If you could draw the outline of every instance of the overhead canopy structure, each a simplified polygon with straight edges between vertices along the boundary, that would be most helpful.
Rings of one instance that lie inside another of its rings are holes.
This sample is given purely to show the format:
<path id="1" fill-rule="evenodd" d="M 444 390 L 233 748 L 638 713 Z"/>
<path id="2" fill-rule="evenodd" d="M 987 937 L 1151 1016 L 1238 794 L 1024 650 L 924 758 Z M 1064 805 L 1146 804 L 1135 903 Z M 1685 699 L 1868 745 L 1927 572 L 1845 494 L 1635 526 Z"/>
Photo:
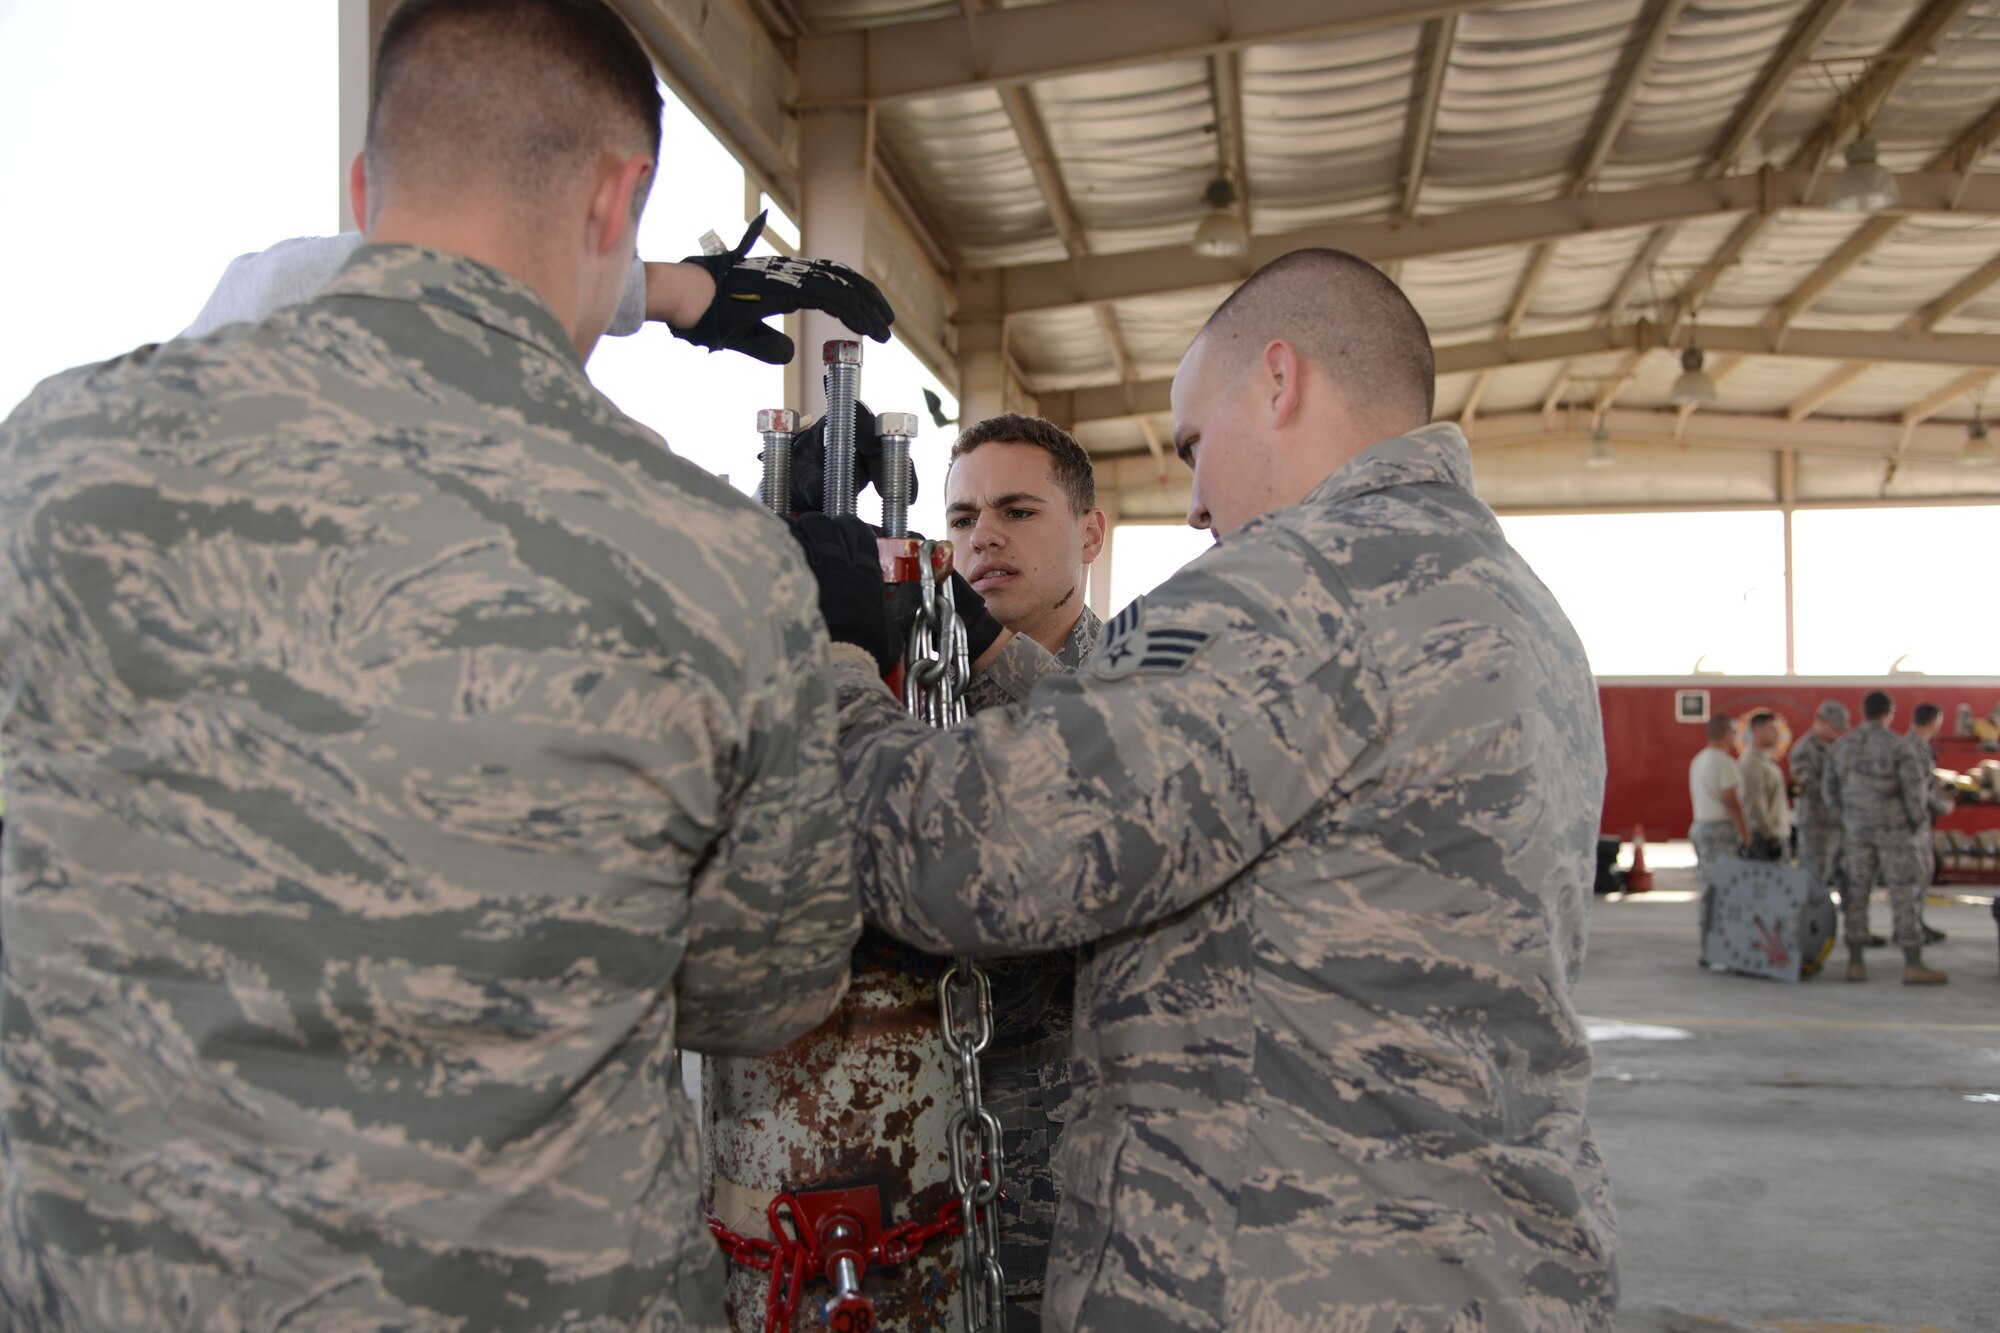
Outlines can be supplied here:
<path id="1" fill-rule="evenodd" d="M 1069 423 L 1097 457 L 1119 462 L 1127 517 L 1177 513 L 1186 479 L 1167 455 L 1166 389 L 1182 350 L 1222 296 L 1261 262 L 1299 246 L 1334 245 L 1377 261 L 1400 279 L 1440 346 L 1439 414 L 1463 421 L 1476 444 L 1482 491 L 1501 507 L 1531 510 L 2000 497 L 2000 470 L 1952 466 L 2000 356 L 2000 173 L 2000 34 L 2000 0 L 1053 0 L 616 0 L 685 97 L 805 228 L 807 248 L 862 263 L 896 298 L 907 339 L 978 415 L 1012 405 Z M 1899 202 L 1877 211 L 1834 211 L 1847 150 L 1866 134 L 1896 182 Z M 1190 247 L 1214 179 L 1228 179 L 1250 246 L 1237 258 L 1199 258 Z M 1696 409 L 1669 401 L 1687 348 L 1703 350 L 1719 397 Z M 1583 467 L 1598 425 L 1617 451 L 1617 467 Z"/>

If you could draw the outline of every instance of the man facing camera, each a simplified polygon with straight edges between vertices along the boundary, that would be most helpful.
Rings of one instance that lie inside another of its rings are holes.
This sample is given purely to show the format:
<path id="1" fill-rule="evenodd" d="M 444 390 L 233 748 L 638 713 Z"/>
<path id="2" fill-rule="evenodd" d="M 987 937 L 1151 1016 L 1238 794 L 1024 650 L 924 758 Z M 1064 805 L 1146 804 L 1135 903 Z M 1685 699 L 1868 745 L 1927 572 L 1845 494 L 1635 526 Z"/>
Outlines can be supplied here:
<path id="1" fill-rule="evenodd" d="M 1096 644 L 1102 621 L 1085 603 L 1089 568 L 1103 549 L 1107 516 L 1097 507 L 1094 474 L 1087 454 L 1068 433 L 1044 419 L 1007 413 L 968 428 L 953 446 L 947 484 L 947 531 L 954 544 L 954 568 L 984 600 L 987 611 L 1016 636 L 985 664 L 967 696 L 972 710 L 1022 698 L 1048 667 L 1031 644 L 1054 656 L 1058 666 L 1073 671 L 1082 665 Z"/>

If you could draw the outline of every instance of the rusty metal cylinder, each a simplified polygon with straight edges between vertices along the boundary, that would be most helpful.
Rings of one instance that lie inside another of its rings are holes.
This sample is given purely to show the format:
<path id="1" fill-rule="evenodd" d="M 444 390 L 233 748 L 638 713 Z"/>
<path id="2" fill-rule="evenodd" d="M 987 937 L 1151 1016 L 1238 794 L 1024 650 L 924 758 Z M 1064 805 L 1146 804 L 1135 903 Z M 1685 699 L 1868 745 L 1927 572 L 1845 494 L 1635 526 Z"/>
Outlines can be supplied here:
<path id="1" fill-rule="evenodd" d="M 826 406 L 823 431 L 824 511 L 831 516 L 853 516 L 855 512 L 856 409 L 862 351 L 860 342 L 851 340 L 828 340 L 823 347 Z"/>
<path id="2" fill-rule="evenodd" d="M 757 428 L 764 441 L 763 461 L 764 469 L 759 494 L 760 501 L 772 512 L 783 518 L 790 515 L 791 460 L 794 438 L 798 429 L 798 413 L 788 409 L 764 409 L 757 413 Z"/>
<path id="3" fill-rule="evenodd" d="M 708 1057 L 703 1060 L 704 1189 L 709 1212 L 746 1237 L 768 1239 L 767 1204 L 776 1193 L 873 1186 L 879 1190 L 884 1227 L 932 1220 L 955 1204 L 947 1131 L 959 1102 L 955 1073 L 940 1043 L 934 979 L 919 972 L 874 961 L 865 935 L 849 991 L 830 1020 L 770 1057 Z M 859 1291 L 872 1302 L 880 1329 L 918 1333 L 965 1333 L 961 1245 L 941 1236 L 912 1258 L 889 1268 L 870 1266 L 859 1275 Z M 730 1327 L 738 1333 L 763 1333 L 769 1278 L 762 1272 L 732 1263 L 727 1294 Z M 787 1333 L 822 1333 L 841 1293 L 838 1283 L 821 1281 L 806 1287 Z"/>
<path id="4" fill-rule="evenodd" d="M 900 412 L 884 412 L 877 419 L 877 431 L 882 449 L 883 477 L 881 486 L 882 502 L 882 534 L 887 537 L 900 538 L 908 536 L 909 523 L 908 516 L 914 488 L 914 475 L 911 454 L 912 440 L 917 433 L 918 423 L 915 414 Z"/>

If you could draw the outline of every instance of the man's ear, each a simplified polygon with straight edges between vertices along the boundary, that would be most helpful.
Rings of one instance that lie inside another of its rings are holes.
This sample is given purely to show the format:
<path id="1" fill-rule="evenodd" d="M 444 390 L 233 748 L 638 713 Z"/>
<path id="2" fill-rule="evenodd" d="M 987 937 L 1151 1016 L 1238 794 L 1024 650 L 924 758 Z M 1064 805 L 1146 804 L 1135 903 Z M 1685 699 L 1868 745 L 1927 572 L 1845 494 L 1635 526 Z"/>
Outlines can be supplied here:
<path id="1" fill-rule="evenodd" d="M 367 208 L 367 184 L 365 168 L 365 154 L 357 153 L 351 162 L 349 176 L 349 197 L 357 230 L 366 231 L 368 219 Z"/>
<path id="2" fill-rule="evenodd" d="M 642 200 L 654 166 L 651 159 L 642 154 L 625 157 L 607 153 L 601 157 L 596 183 L 591 196 L 587 235 L 591 253 L 601 257 L 622 246 L 627 249 L 636 248 L 627 239 L 627 226 L 636 229 L 635 202 Z"/>
<path id="3" fill-rule="evenodd" d="M 1087 566 L 1093 563 L 1102 552 L 1108 519 L 1101 508 L 1093 508 L 1084 515 L 1082 520 L 1083 528 L 1081 548 L 1082 563 Z"/>
<path id="4" fill-rule="evenodd" d="M 1268 415 L 1268 424 L 1275 429 L 1281 429 L 1291 423 L 1303 405 L 1302 364 L 1295 346 L 1282 340 L 1272 340 L 1264 349 L 1259 366 L 1259 398 Z"/>

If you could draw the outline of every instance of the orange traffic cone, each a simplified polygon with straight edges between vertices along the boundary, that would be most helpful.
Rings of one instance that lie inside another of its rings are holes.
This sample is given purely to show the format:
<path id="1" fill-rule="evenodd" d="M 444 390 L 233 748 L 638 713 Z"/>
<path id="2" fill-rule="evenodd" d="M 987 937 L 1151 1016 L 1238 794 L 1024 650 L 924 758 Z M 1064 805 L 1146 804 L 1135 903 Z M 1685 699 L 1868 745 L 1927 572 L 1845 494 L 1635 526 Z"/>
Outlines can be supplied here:
<path id="1" fill-rule="evenodd" d="M 1632 865 L 1626 875 L 1625 892 L 1631 894 L 1650 892 L 1653 887 L 1653 877 L 1645 862 L 1645 840 L 1643 826 L 1635 826 L 1633 838 L 1634 845 Z"/>

